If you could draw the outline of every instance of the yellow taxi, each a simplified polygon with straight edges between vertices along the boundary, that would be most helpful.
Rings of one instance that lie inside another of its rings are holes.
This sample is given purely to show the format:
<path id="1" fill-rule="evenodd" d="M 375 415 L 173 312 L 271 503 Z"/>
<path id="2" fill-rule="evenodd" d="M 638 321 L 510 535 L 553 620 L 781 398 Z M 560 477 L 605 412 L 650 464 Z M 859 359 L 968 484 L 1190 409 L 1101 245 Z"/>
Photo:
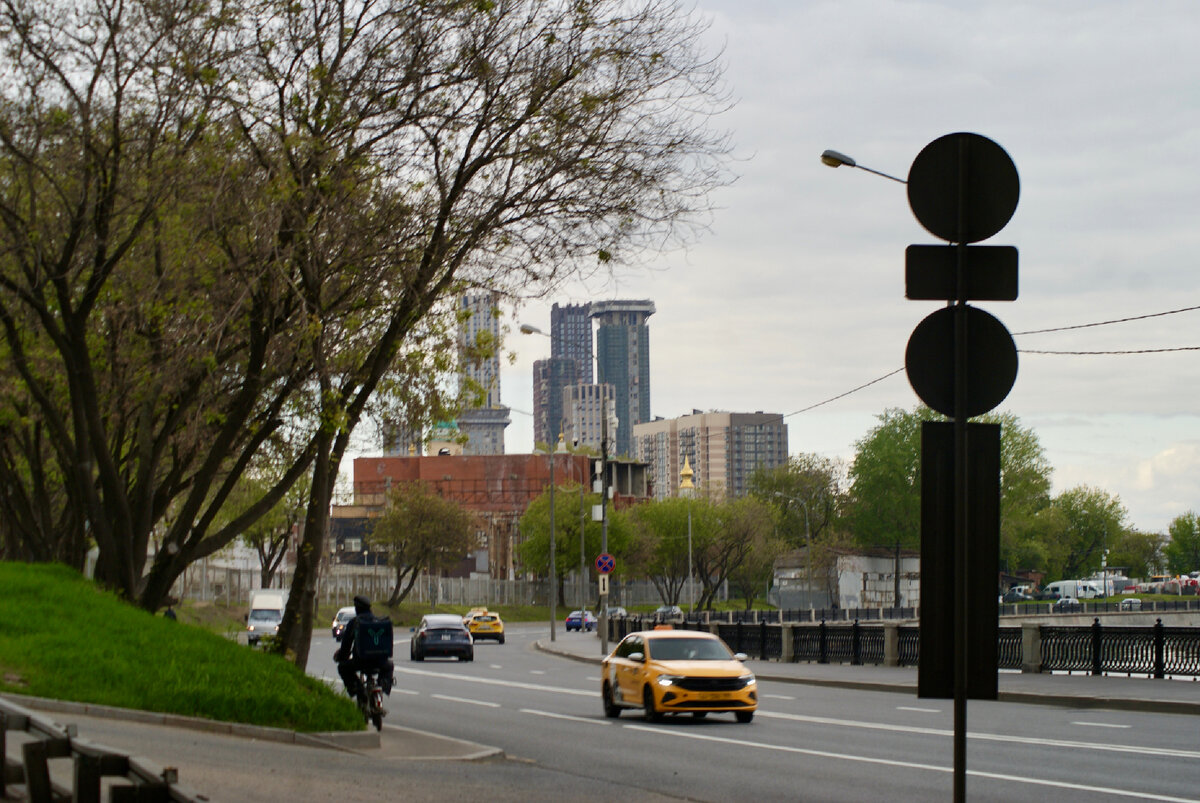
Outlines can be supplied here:
<path id="1" fill-rule="evenodd" d="M 494 639 L 500 644 L 505 644 L 504 625 L 498 613 L 490 612 L 485 609 L 472 609 L 463 619 L 474 640 L 487 639 Z"/>
<path id="2" fill-rule="evenodd" d="M 647 721 L 659 721 L 664 714 L 690 713 L 697 718 L 702 718 L 710 712 L 733 712 L 738 722 L 750 723 L 757 708 L 757 688 L 755 676 L 743 664 L 744 654 L 733 654 L 725 643 L 715 635 L 704 632 L 668 629 L 663 629 L 629 633 L 602 662 L 602 693 L 605 716 L 617 718 L 625 708 L 641 708 Z"/>

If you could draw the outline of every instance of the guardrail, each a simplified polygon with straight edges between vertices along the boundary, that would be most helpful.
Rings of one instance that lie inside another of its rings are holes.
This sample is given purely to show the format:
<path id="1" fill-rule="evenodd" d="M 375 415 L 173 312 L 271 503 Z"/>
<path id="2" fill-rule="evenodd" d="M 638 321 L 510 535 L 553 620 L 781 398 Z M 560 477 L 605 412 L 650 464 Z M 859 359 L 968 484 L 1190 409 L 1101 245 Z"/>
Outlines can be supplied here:
<path id="1" fill-rule="evenodd" d="M 1165 627 L 1160 619 L 1152 626 L 1104 626 L 1097 618 L 1092 625 L 1062 626 L 1033 623 L 998 628 L 998 669 L 1018 669 L 1029 672 L 1056 671 L 1142 675 L 1154 678 L 1173 676 L 1200 677 L 1200 627 Z M 674 622 L 676 628 L 701 630 L 718 634 L 733 650 L 757 659 L 791 662 L 874 664 L 916 666 L 919 661 L 919 626 L 894 622 L 866 624 L 856 620 L 851 623 L 770 623 L 764 620 L 757 622 Z M 653 628 L 658 623 L 652 616 L 615 618 L 609 621 L 610 639 L 615 642 L 634 631 Z"/>
<path id="2" fill-rule="evenodd" d="M 33 803 L 68 801 L 75 803 L 100 803 L 105 778 L 109 778 L 108 789 L 110 803 L 169 803 L 198 803 L 206 798 L 179 784 L 176 769 L 160 767 L 148 761 L 79 737 L 75 725 L 59 725 L 12 702 L 0 698 L 0 753 L 4 758 L 3 775 L 0 779 L 0 799 L 9 799 L 9 786 L 15 786 L 14 794 Z M 72 762 L 71 786 L 60 783 L 51 775 L 50 759 L 70 758 Z M 11 745 L 9 734 L 20 734 Z M 19 759 L 9 756 L 10 752 L 21 754 Z"/>

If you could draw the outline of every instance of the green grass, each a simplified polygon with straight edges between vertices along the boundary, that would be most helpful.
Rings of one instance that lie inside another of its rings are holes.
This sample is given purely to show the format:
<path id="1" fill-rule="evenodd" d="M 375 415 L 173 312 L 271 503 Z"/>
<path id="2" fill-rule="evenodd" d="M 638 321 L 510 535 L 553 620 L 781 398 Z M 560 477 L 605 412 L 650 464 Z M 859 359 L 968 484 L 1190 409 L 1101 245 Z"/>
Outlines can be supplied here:
<path id="1" fill-rule="evenodd" d="M 214 627 L 189 625 L 184 615 L 176 622 L 149 614 L 104 591 L 64 566 L 0 562 L 0 691 L 11 693 L 313 732 L 362 729 L 365 725 L 353 702 L 280 657 L 249 649 L 213 631 Z M 228 624 L 222 615 L 216 628 L 223 632 Z"/>

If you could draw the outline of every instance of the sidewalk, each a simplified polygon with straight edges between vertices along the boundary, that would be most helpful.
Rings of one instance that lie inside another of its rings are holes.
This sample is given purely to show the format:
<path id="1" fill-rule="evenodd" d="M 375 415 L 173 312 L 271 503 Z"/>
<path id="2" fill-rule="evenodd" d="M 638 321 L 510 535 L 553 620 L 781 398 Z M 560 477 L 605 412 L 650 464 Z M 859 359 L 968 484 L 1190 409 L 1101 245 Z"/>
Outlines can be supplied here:
<path id="1" fill-rule="evenodd" d="M 1200 715 L 1200 680 L 1161 680 L 1142 677 L 1104 676 L 1001 672 L 998 683 L 1000 701 L 1079 708 L 1096 708 L 1164 713 Z M 747 659 L 746 663 L 760 680 L 917 695 L 917 671 L 916 667 L 855 666 L 843 664 L 785 663 Z M 555 641 L 540 639 L 534 645 L 541 651 L 580 661 L 599 663 L 602 657 L 599 635 L 595 633 L 560 634 Z M 609 642 L 609 650 L 616 644 Z"/>

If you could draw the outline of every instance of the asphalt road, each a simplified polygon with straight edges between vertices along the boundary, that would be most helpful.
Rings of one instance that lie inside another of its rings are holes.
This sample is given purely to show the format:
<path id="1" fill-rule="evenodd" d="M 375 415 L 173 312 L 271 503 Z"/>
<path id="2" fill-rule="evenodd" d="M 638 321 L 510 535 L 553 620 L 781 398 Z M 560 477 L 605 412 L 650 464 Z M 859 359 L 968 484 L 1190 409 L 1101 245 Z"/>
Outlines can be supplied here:
<path id="1" fill-rule="evenodd" d="M 181 782 L 215 801 L 373 801 L 382 799 L 492 801 L 698 800 L 703 801 L 925 801 L 951 799 L 953 722 L 950 701 L 919 700 L 912 694 L 869 692 L 778 682 L 760 681 L 761 710 L 751 724 L 737 724 L 731 715 L 671 718 L 652 725 L 631 710 L 615 721 L 604 718 L 600 705 L 598 666 L 534 651 L 532 641 L 549 637 L 545 626 L 510 625 L 507 644 L 477 643 L 475 662 L 408 661 L 406 633 L 397 634 L 397 684 L 379 749 L 345 752 L 86 716 L 60 718 L 77 724 L 81 736 L 178 768 Z M 968 749 L 968 797 L 973 801 L 1052 800 L 1058 803 L 1134 800 L 1194 801 L 1200 798 L 1200 737 L 1194 716 L 978 702 L 970 705 Z M 407 741 L 408 728 L 475 743 L 457 755 L 476 755 L 476 760 L 430 760 L 419 748 L 442 753 L 428 736 Z M 333 640 L 324 632 L 313 639 L 309 672 L 334 680 Z M 595 635 L 559 632 L 558 639 L 595 639 Z"/>
<path id="2" fill-rule="evenodd" d="M 909 695 L 850 691 L 777 683 L 760 682 L 761 710 L 752 724 L 738 725 L 731 715 L 712 715 L 706 719 L 670 718 L 659 724 L 644 723 L 637 712 L 628 712 L 614 722 L 601 714 L 598 668 L 531 651 L 531 640 L 547 638 L 543 627 L 512 626 L 506 644 L 478 643 L 474 663 L 443 661 L 409 662 L 406 645 L 397 644 L 397 687 L 389 721 L 500 747 L 511 760 L 576 776 L 580 799 L 603 799 L 614 783 L 626 787 L 626 795 L 658 794 L 692 800 L 935 800 L 951 798 L 953 718 L 950 701 L 919 700 Z M 1063 801 L 1200 799 L 1200 739 L 1194 717 L 1129 712 L 1095 711 L 976 701 L 969 706 L 968 789 L 971 800 L 1053 799 Z M 560 633 L 558 639 L 595 639 L 593 635 Z M 325 650 L 314 641 L 314 659 L 333 650 L 332 640 Z M 309 670 L 322 674 L 316 659 Z"/>

